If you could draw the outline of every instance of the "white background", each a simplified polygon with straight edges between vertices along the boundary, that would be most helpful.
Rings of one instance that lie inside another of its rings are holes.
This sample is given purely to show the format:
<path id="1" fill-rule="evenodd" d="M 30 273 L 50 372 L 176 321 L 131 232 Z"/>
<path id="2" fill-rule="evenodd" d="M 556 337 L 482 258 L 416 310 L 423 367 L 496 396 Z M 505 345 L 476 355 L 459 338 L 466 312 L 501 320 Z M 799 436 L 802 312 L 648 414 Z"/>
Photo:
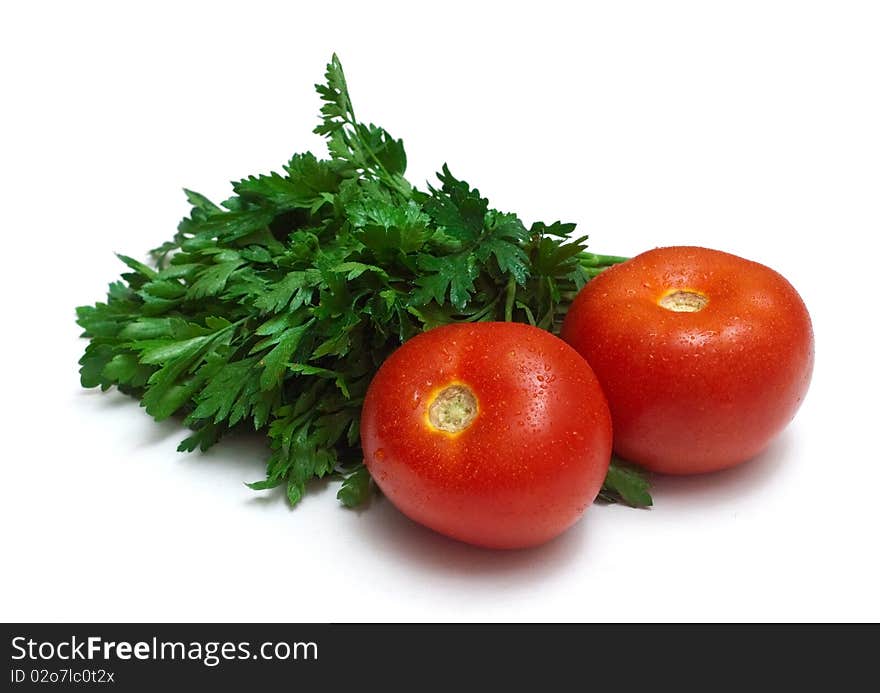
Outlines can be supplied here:
<path id="1" fill-rule="evenodd" d="M 3 340 L 0 617 L 4 620 L 311 620 L 880 620 L 877 317 L 877 261 L 880 206 L 880 13 L 872 2 L 456 3 L 148 3 L 6 3 L 0 14 Z M 818 359 L 811 391 L 796 420 L 762 457 L 736 470 L 702 478 L 657 480 L 652 511 L 596 506 L 565 536 L 537 550 L 508 553 L 480 551 L 437 536 L 403 519 L 385 500 L 356 513 L 337 505 L 334 485 L 317 485 L 295 511 L 277 494 L 255 494 L 241 483 L 262 478 L 264 455 L 257 438 L 228 440 L 206 455 L 176 453 L 183 432 L 173 423 L 155 424 L 128 398 L 79 389 L 76 362 L 82 349 L 73 307 L 98 300 L 121 268 L 112 251 L 139 256 L 170 236 L 186 208 L 183 185 L 222 200 L 230 180 L 280 167 L 293 152 L 324 147 L 312 130 L 320 103 L 312 90 L 333 50 L 342 57 L 359 117 L 382 124 L 407 143 L 411 180 L 422 185 L 444 161 L 488 195 L 493 205 L 531 220 L 576 220 L 596 251 L 630 255 L 657 245 L 698 244 L 731 251 L 781 270 L 801 292 L 814 318 Z"/>

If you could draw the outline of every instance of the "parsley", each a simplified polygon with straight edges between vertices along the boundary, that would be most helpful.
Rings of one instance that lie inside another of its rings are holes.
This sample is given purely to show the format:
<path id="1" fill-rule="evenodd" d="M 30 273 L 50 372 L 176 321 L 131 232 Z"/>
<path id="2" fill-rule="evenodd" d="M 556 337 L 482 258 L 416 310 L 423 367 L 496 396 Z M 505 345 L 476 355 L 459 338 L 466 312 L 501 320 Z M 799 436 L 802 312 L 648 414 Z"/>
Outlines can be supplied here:
<path id="1" fill-rule="evenodd" d="M 294 155 L 280 173 L 250 176 L 232 184 L 234 195 L 218 205 L 196 192 L 184 191 L 192 208 L 171 240 L 152 250 L 153 267 L 120 254 L 129 271 L 110 286 L 106 302 L 77 308 L 77 321 L 90 341 L 80 362 L 83 387 L 116 388 L 135 397 L 157 421 L 178 415 L 192 432 L 179 446 L 180 451 L 206 450 L 234 428 L 265 430 L 271 447 L 266 478 L 248 485 L 257 490 L 284 485 L 290 503 L 299 502 L 311 478 L 335 475 L 344 479 L 337 497 L 348 507 L 365 502 L 372 486 L 359 449 L 359 410 L 372 375 L 395 347 L 418 332 L 454 321 L 519 320 L 554 331 L 574 295 L 590 278 L 623 258 L 587 254 L 585 238 L 573 238 L 574 224 L 537 222 L 528 227 L 514 214 L 494 210 L 480 192 L 443 166 L 436 186 L 420 191 L 407 182 L 404 144 L 380 127 L 356 119 L 340 62 L 334 55 L 326 70 L 326 83 L 315 87 L 323 102 L 317 133 L 326 137 L 330 158 L 319 159 L 310 153 Z M 639 473 L 612 468 L 603 497 L 648 506 L 647 483 Z"/>
<path id="2" fill-rule="evenodd" d="M 652 506 L 652 499 L 649 492 L 650 485 L 644 473 L 636 467 L 621 460 L 615 456 L 612 461 L 602 489 L 599 495 L 600 500 L 610 503 L 624 503 L 631 506 L 644 508 Z"/>

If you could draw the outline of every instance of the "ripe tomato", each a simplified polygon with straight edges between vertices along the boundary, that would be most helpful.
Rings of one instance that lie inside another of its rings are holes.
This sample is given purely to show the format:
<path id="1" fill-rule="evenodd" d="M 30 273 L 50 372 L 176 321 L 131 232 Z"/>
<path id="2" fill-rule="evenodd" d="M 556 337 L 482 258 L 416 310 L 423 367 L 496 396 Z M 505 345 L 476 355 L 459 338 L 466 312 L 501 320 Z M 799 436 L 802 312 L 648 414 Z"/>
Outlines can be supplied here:
<path id="1" fill-rule="evenodd" d="M 608 398 L 614 426 L 614 449 L 618 455 L 660 473 L 683 474 L 706 472 L 733 466 L 759 454 L 793 417 L 808 389 L 814 360 L 813 334 L 809 314 L 799 295 L 783 277 L 768 267 L 719 251 L 693 247 L 672 247 L 652 250 L 603 272 L 578 294 L 563 323 L 562 337 L 590 362 Z"/>
<path id="2" fill-rule="evenodd" d="M 450 537 L 485 547 L 516 548 L 540 544 L 558 535 L 574 523 L 596 497 L 608 469 L 611 450 L 611 422 L 606 400 L 590 367 L 570 346 L 544 330 L 517 323 L 450 324 L 413 337 L 384 362 L 368 389 L 362 413 L 361 440 L 367 466 L 374 480 L 394 505 L 412 519 Z"/>

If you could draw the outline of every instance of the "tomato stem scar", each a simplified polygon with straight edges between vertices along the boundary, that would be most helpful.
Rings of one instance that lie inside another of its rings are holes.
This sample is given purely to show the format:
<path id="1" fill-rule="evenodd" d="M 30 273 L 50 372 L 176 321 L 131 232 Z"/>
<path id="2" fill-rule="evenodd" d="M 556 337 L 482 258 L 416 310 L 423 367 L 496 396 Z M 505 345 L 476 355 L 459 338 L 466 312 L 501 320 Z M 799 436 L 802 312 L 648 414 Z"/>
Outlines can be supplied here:
<path id="1" fill-rule="evenodd" d="M 477 402 L 471 390 L 465 386 L 458 383 L 447 387 L 438 393 L 430 405 L 428 411 L 428 419 L 431 425 L 440 430 L 452 433 L 458 433 L 469 427 L 477 415 Z"/>
<path id="2" fill-rule="evenodd" d="M 709 300 L 707 296 L 699 292 L 688 290 L 677 290 L 663 296 L 658 302 L 661 307 L 672 312 L 697 312 L 701 310 L 708 304 Z"/>

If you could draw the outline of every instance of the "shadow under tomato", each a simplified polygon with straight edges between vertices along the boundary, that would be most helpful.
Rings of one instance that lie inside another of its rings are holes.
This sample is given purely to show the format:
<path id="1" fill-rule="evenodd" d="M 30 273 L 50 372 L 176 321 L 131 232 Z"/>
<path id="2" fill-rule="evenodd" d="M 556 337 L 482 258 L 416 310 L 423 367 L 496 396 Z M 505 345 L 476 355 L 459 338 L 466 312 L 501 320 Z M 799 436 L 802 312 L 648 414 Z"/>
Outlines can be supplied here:
<path id="1" fill-rule="evenodd" d="M 751 460 L 732 468 L 716 472 L 691 476 L 671 476 L 655 475 L 652 479 L 654 502 L 656 506 L 662 506 L 664 502 L 681 501 L 698 504 L 723 502 L 744 496 L 766 485 L 769 480 L 780 471 L 784 464 L 793 463 L 795 444 L 790 430 L 785 430 L 761 453 Z"/>
<path id="2" fill-rule="evenodd" d="M 588 542 L 590 511 L 576 524 L 560 536 L 540 546 L 524 549 L 498 550 L 476 547 L 448 538 L 418 524 L 401 513 L 385 497 L 372 500 L 370 511 L 362 516 L 364 540 L 372 544 L 376 551 L 395 554 L 398 560 L 435 573 L 439 571 L 453 576 L 490 576 L 494 579 L 504 576 L 513 580 L 519 575 L 528 573 L 531 578 L 539 578 L 544 574 L 553 574 L 584 550 Z"/>

